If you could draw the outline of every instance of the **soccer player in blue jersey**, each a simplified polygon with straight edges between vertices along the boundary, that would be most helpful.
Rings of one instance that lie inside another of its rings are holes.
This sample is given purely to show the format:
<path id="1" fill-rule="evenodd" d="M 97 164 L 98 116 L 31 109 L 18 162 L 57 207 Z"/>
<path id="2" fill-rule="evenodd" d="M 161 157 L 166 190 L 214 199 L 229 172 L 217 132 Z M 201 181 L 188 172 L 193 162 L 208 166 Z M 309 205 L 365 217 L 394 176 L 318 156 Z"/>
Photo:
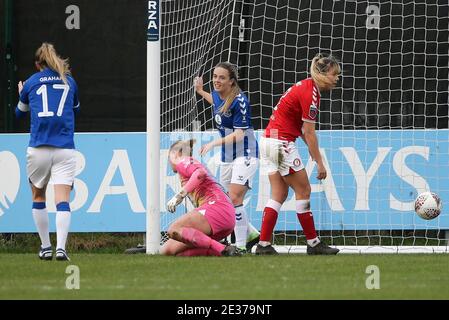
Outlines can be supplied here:
<path id="1" fill-rule="evenodd" d="M 251 121 L 251 107 L 247 98 L 241 90 L 238 84 L 238 76 L 236 67 L 228 62 L 223 62 L 216 65 L 213 72 L 213 82 L 214 90 L 210 93 L 203 90 L 203 81 L 201 77 L 196 77 L 194 84 L 196 92 L 212 105 L 215 123 L 221 137 L 201 147 L 201 156 L 217 146 L 221 146 L 220 182 L 227 190 L 236 210 L 236 225 L 234 231 L 237 248 L 249 250 L 259 240 L 259 232 L 249 222 L 243 203 L 245 195 L 252 185 L 252 181 L 258 165 L 258 147 Z"/>
<path id="2" fill-rule="evenodd" d="M 75 81 L 70 74 L 68 60 L 60 57 L 52 44 L 44 43 L 37 50 L 35 56 L 35 65 L 38 71 L 24 82 L 18 82 L 19 100 L 16 110 L 16 117 L 23 117 L 29 110 L 31 119 L 30 136 L 29 145 L 27 149 L 27 173 L 31 188 L 33 204 L 32 213 L 41 241 L 41 248 L 39 252 L 39 258 L 43 260 L 51 260 L 53 256 L 53 250 L 50 242 L 49 231 L 48 213 L 46 207 L 46 192 L 47 184 L 51 181 L 54 186 L 55 200 L 57 210 L 56 217 L 57 242 L 56 249 L 56 260 L 70 260 L 66 252 L 65 248 L 70 225 L 71 215 L 69 202 L 71 189 L 73 187 L 76 165 L 74 138 L 75 115 L 79 110 L 78 89 Z"/>

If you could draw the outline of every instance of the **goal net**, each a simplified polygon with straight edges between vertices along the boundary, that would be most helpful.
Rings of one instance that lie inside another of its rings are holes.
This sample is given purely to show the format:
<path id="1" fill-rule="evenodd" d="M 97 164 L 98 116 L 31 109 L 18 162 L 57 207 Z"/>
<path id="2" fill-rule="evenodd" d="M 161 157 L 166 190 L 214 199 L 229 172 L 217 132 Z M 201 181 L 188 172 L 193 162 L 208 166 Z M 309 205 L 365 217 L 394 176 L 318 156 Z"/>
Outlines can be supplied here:
<path id="1" fill-rule="evenodd" d="M 392 1 L 334 0 L 308 1 L 286 0 L 183 0 L 162 0 L 161 6 L 161 214 L 161 233 L 165 232 L 172 221 L 193 207 L 188 203 L 179 207 L 176 214 L 167 213 L 165 204 L 180 188 L 178 180 L 167 164 L 167 150 L 175 140 L 194 137 L 198 140 L 193 155 L 199 159 L 199 146 L 216 137 L 211 106 L 194 93 L 193 78 L 202 74 L 207 91 L 212 89 L 211 77 L 213 68 L 218 62 L 227 61 L 238 65 L 240 86 L 248 97 L 252 107 L 252 121 L 259 137 L 280 97 L 291 85 L 307 77 L 311 60 L 318 52 L 331 53 L 341 61 L 342 73 L 338 86 L 329 93 L 322 93 L 317 131 L 321 152 L 328 170 L 328 178 L 321 182 L 315 179 L 316 169 L 302 141 L 297 143 L 312 186 L 311 204 L 317 230 L 322 240 L 347 252 L 447 252 L 449 217 L 446 201 L 449 197 L 448 68 L 448 3 L 444 0 Z M 291 191 L 280 212 L 273 236 L 274 243 L 281 252 L 305 252 L 305 239 L 295 213 L 294 195 Z M 247 193 L 245 204 L 251 223 L 260 229 L 263 208 L 270 196 L 268 177 L 258 170 L 253 189 Z M 437 192 L 443 202 L 443 210 L 439 217 L 428 221 L 419 218 L 414 212 L 414 198 L 423 191 Z M 218 177 L 220 149 L 216 149 L 201 159 Z"/>

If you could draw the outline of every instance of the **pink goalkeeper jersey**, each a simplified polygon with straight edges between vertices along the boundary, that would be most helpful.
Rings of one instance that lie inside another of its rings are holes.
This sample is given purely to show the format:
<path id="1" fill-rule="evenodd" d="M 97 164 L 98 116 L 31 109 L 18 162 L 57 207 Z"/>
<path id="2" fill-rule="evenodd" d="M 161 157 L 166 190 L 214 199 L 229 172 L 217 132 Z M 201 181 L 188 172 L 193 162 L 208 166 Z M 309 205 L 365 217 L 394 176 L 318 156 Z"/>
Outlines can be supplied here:
<path id="1" fill-rule="evenodd" d="M 185 185 L 195 171 L 200 168 L 207 172 L 207 177 L 203 179 L 198 187 L 194 190 L 188 194 L 189 197 L 195 207 L 198 207 L 202 205 L 207 201 L 211 202 L 216 201 L 225 201 L 231 203 L 229 198 L 220 184 L 216 182 L 214 178 L 209 174 L 207 169 L 198 161 L 191 157 L 185 157 L 176 166 L 176 170 L 180 177 L 181 183 L 181 187 Z"/>

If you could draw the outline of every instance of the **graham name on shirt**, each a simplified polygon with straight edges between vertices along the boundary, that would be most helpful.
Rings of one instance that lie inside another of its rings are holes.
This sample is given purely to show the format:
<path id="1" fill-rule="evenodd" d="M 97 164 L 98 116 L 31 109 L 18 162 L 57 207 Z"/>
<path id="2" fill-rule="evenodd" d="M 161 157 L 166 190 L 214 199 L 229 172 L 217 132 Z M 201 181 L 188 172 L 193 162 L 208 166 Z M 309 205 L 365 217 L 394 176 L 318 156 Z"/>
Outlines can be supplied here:
<path id="1" fill-rule="evenodd" d="M 51 76 L 47 77 L 43 77 L 39 78 L 40 83 L 41 82 L 54 81 L 60 80 L 59 81 L 62 79 L 58 76 Z"/>

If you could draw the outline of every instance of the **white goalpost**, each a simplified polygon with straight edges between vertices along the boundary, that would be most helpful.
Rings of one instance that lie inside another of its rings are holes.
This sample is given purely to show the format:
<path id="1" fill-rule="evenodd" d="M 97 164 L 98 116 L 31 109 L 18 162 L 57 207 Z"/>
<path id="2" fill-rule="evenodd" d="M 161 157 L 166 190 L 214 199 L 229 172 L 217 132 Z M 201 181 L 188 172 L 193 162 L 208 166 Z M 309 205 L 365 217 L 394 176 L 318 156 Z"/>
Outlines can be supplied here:
<path id="1" fill-rule="evenodd" d="M 160 230 L 160 213 L 161 209 L 159 196 L 160 192 L 160 110 L 160 11 L 160 5 L 159 0 L 154 1 L 148 1 L 148 17 L 147 40 L 147 122 L 146 147 L 147 147 L 146 176 L 146 254 L 156 254 L 159 250 L 161 237 Z"/>
<path id="2" fill-rule="evenodd" d="M 202 0 L 161 0 L 148 2 L 147 83 L 147 253 L 157 253 L 160 245 L 166 240 L 165 232 L 172 221 L 192 207 L 187 201 L 172 214 L 166 212 L 165 204 L 180 188 L 179 181 L 167 165 L 167 150 L 172 143 L 179 139 L 195 138 L 194 156 L 199 159 L 199 147 L 216 137 L 211 107 L 194 92 L 193 78 L 202 74 L 207 91 L 212 90 L 211 73 L 217 62 L 228 61 L 238 66 L 240 86 L 248 97 L 252 108 L 252 122 L 259 138 L 280 96 L 293 84 L 309 76 L 308 69 L 312 58 L 319 52 L 333 53 L 341 62 L 342 75 L 338 86 L 331 93 L 322 93 L 317 131 L 321 152 L 328 170 L 328 178 L 320 183 L 315 178 L 315 168 L 302 141 L 297 143 L 312 186 L 311 204 L 317 230 L 322 240 L 346 253 L 449 253 L 449 218 L 447 201 L 449 197 L 448 62 L 449 58 L 448 21 L 448 2 L 443 0 L 383 0 L 376 3 L 365 0 Z M 284 253 L 306 253 L 305 239 L 295 213 L 293 194 L 290 193 L 280 212 L 273 236 L 276 249 Z M 253 190 L 249 191 L 244 203 L 251 223 L 260 229 L 263 208 L 271 195 L 267 176 L 258 171 Z M 423 220 L 414 213 L 413 201 L 423 190 L 437 193 L 443 201 L 443 212 L 434 220 Z M 201 159 L 215 176 L 219 174 L 219 152 L 218 148 Z"/>

